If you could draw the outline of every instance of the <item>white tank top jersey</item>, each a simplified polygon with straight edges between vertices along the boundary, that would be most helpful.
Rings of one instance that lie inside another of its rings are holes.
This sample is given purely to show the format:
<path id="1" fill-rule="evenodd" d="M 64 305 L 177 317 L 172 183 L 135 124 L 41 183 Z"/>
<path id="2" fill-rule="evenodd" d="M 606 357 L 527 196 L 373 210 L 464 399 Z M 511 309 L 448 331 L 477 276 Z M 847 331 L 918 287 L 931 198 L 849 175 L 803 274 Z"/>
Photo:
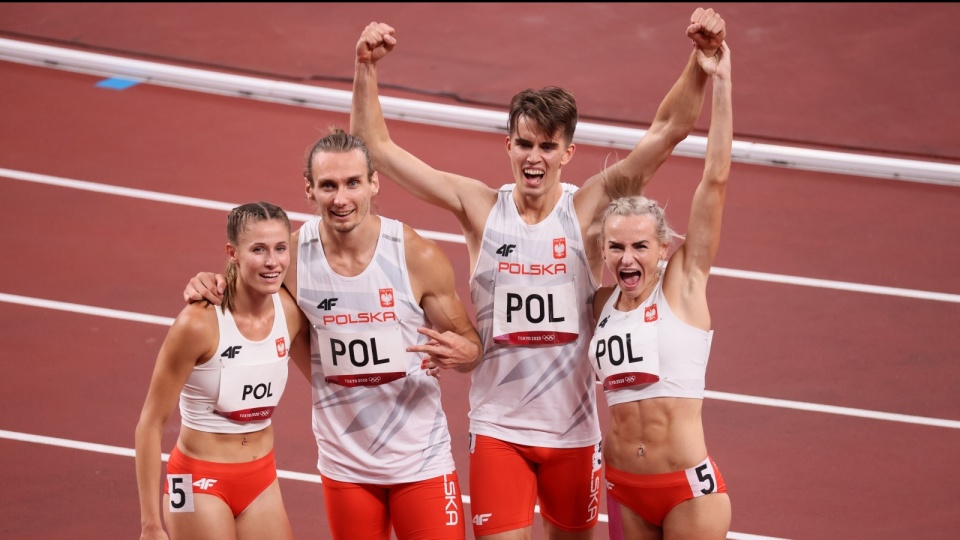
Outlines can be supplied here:
<path id="1" fill-rule="evenodd" d="M 195 366 L 180 394 L 180 411 L 182 424 L 195 430 L 217 433 L 247 433 L 262 430 L 271 424 L 270 418 L 284 391 L 287 382 L 290 338 L 280 295 L 273 293 L 274 322 L 268 337 L 258 341 L 252 341 L 241 335 L 231 312 L 216 308 L 219 326 L 219 343 L 214 356 L 202 364 Z"/>
<path id="2" fill-rule="evenodd" d="M 373 260 L 363 272 L 354 277 L 339 276 L 329 267 L 319 236 L 320 217 L 309 220 L 300 230 L 297 301 L 311 323 L 313 427 L 319 450 L 318 468 L 322 474 L 337 481 L 383 485 L 414 482 L 453 472 L 454 467 L 447 421 L 441 406 L 439 381 L 421 369 L 421 354 L 405 352 L 406 345 L 427 341 L 416 329 L 427 324 L 424 313 L 413 296 L 405 258 L 403 225 L 399 221 L 380 217 L 381 230 Z"/>
<path id="3" fill-rule="evenodd" d="M 514 183 L 500 187 L 497 201 L 485 224 L 479 256 L 470 281 L 471 295 L 476 311 L 477 326 L 484 346 L 484 359 L 472 373 L 470 432 L 520 444 L 553 448 L 574 448 L 597 444 L 601 438 L 596 404 L 595 377 L 587 357 L 592 321 L 591 302 L 597 287 L 585 255 L 581 233 L 573 202 L 576 186 L 563 184 L 561 198 L 549 216 L 537 225 L 523 223 L 513 200 Z"/>
<path id="4" fill-rule="evenodd" d="M 705 375 L 714 330 L 706 331 L 692 326 L 678 319 L 671 310 L 662 291 L 663 278 L 662 274 L 653 292 L 641 306 L 629 312 L 618 311 L 614 306 L 620 295 L 619 287 L 615 289 L 603 308 L 591 343 L 590 356 L 591 364 L 604 386 L 608 406 L 658 397 L 671 397 L 704 399 Z M 647 372 L 643 368 L 631 367 L 650 363 L 657 364 L 659 380 L 647 384 L 642 376 L 633 375 L 634 381 L 630 380 L 631 374 Z"/>

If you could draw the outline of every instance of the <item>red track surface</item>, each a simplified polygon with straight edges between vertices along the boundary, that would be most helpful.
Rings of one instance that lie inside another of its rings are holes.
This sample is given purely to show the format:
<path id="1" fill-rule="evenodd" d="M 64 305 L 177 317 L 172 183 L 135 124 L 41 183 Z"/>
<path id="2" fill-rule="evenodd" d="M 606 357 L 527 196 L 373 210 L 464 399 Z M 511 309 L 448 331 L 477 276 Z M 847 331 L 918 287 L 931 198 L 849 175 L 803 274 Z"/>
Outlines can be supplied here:
<path id="1" fill-rule="evenodd" d="M 383 66 L 383 84 L 447 92 L 501 108 L 519 88 L 558 84 L 574 89 L 587 120 L 648 122 L 688 53 L 682 27 L 694 4 L 199 4 L 77 4 L 0 4 L 0 37 L 61 44 L 149 60 L 202 64 L 269 78 L 352 77 L 352 46 L 366 22 L 380 19 L 397 26 L 402 44 Z M 944 23 L 960 16 L 958 4 L 720 4 L 735 57 L 737 139 L 958 162 L 960 114 L 953 102 L 960 93 L 960 69 Z M 300 185 L 303 151 L 332 124 L 346 126 L 346 115 L 142 85 L 118 92 L 95 87 L 96 77 L 0 61 L 0 168 L 233 203 L 264 199 L 306 213 Z M 960 474 L 952 463 L 960 448 L 960 429 L 707 399 L 703 407 L 707 441 L 731 490 L 734 532 L 794 539 L 952 538 L 960 525 Z M 713 391 L 960 421 L 960 310 L 957 303 L 714 276 L 709 293 L 716 330 L 707 385 Z M 734 163 L 717 267 L 959 295 L 960 188 L 761 167 Z M 6 255 L 0 269 L 0 293 L 169 317 L 180 311 L 183 284 L 198 271 L 222 269 L 224 212 L 20 181 L 0 175 L 0 236 Z M 132 449 L 133 432 L 165 326 L 1 302 L 0 430 Z M 0 538 L 118 538 L 138 535 L 139 519 L 133 458 L 0 438 Z M 389 123 L 395 140 L 434 166 L 483 179 L 493 186 L 510 181 L 502 136 L 395 122 Z M 276 416 L 278 468 L 315 475 L 316 448 L 309 427 L 309 388 L 292 383 Z M 666 163 L 648 193 L 668 206 L 670 221 L 682 226 L 703 162 L 675 156 Z M 294 480 L 280 480 L 297 537 L 328 539 L 320 485 Z M 421 229 L 459 233 L 455 221 L 385 183 L 379 211 Z M 466 422 L 468 377 L 449 372 L 441 379 L 458 468 L 467 494 Z M 581 146 L 563 179 L 577 184 L 601 167 L 611 150 Z M 452 258 L 464 300 L 468 270 L 463 245 L 441 244 Z M 172 447 L 178 425 L 171 421 L 163 447 Z M 349 87 L 317 78 L 322 86 Z"/>

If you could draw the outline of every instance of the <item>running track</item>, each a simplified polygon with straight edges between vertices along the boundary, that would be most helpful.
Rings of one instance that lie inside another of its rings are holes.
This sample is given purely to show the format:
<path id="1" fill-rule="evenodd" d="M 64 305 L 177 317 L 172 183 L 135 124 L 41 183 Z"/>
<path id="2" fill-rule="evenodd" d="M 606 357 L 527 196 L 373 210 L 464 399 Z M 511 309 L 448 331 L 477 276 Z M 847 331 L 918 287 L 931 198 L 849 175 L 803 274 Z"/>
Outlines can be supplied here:
<path id="1" fill-rule="evenodd" d="M 299 176 L 303 151 L 332 124 L 346 126 L 344 113 L 141 83 L 121 91 L 98 86 L 106 77 L 0 60 L 0 229 L 6 254 L 0 275 L 0 334 L 4 346 L 0 382 L 0 538 L 118 538 L 138 535 L 139 519 L 132 454 L 133 432 L 159 344 L 180 307 L 182 286 L 199 270 L 221 270 L 225 209 L 261 198 L 304 213 Z M 731 489 L 734 512 L 731 538 L 952 538 L 960 525 L 960 476 L 951 458 L 960 451 L 959 249 L 960 175 L 940 182 L 903 181 L 760 165 L 735 162 L 710 297 L 716 330 L 703 414 L 708 444 Z M 522 87 L 561 84 L 577 91 L 584 121 L 643 129 L 687 54 L 681 24 L 696 5 L 477 4 L 432 6 L 425 4 L 178 4 L 0 4 L 0 38 L 333 90 L 348 89 L 354 41 L 365 23 L 378 18 L 397 26 L 403 41 L 382 74 L 391 96 L 500 112 L 511 94 Z M 942 23 L 960 15 L 956 4 L 720 5 L 736 60 L 736 140 L 951 166 L 960 164 L 955 100 L 960 78 Z M 308 385 L 292 383 L 276 416 L 277 450 L 283 493 L 298 538 L 328 538 L 309 420 Z M 391 120 L 393 138 L 436 167 L 484 179 L 493 186 L 510 180 L 500 134 Z M 462 298 L 468 299 L 466 257 L 455 222 L 386 184 L 378 209 L 436 237 L 453 260 Z M 671 222 L 682 225 L 703 161 L 678 154 L 667 162 L 647 193 L 666 204 Z M 451 372 L 441 378 L 457 463 L 467 496 L 466 418 L 468 378 Z M 619 149 L 582 144 L 564 179 L 578 183 Z M 639 67 L 640 84 L 623 81 L 624 61 Z M 163 441 L 169 450 L 178 430 L 174 416 Z M 521 37 L 536 33 L 536 47 Z M 414 88 L 455 95 L 425 95 Z"/>

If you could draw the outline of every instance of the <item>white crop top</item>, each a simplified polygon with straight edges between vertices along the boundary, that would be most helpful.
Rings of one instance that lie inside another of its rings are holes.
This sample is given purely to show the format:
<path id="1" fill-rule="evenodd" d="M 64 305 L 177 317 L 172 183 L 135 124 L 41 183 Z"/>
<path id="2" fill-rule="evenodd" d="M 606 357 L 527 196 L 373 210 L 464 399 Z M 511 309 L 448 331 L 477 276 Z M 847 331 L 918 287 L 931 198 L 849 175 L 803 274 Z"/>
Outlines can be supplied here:
<path id="1" fill-rule="evenodd" d="M 230 311 L 224 312 L 216 307 L 219 325 L 219 343 L 214 356 L 205 362 L 194 367 L 180 395 L 180 411 L 182 424 L 195 430 L 217 433 L 247 433 L 260 430 L 270 425 L 273 412 L 283 393 L 287 381 L 290 339 L 280 295 L 273 293 L 274 323 L 268 336 L 264 340 L 250 341 L 241 334 Z"/>
<path id="2" fill-rule="evenodd" d="M 650 297 L 640 306 L 629 312 L 619 311 L 614 307 L 620 295 L 620 289 L 616 288 L 603 308 L 589 349 L 590 363 L 603 385 L 608 406 L 623 403 L 658 397 L 704 398 L 705 374 L 712 340 L 713 332 L 696 328 L 678 319 L 671 310 L 662 291 L 663 279 L 662 275 Z"/>

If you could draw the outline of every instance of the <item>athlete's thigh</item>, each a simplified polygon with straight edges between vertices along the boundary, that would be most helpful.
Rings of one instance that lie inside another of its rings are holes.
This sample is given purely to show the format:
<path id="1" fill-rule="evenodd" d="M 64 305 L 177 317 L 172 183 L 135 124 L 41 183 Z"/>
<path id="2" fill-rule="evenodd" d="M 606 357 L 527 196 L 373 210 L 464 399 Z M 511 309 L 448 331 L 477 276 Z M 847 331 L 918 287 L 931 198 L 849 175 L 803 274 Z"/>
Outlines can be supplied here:
<path id="1" fill-rule="evenodd" d="M 541 512 L 545 520 L 552 524 L 561 531 L 575 533 L 588 531 L 596 525 L 599 516 L 601 489 L 601 455 L 599 445 L 592 445 L 588 447 L 564 449 L 545 449 L 543 452 L 546 457 L 540 465 L 538 473 L 538 489 Z"/>
<path id="2" fill-rule="evenodd" d="M 192 503 L 185 511 L 171 511 L 169 502 L 170 494 L 165 494 L 163 500 L 164 516 L 168 534 L 171 540 L 208 540 L 212 538 L 232 539 L 236 537 L 235 521 L 232 511 L 222 499 L 213 495 L 193 494 Z M 215 535 L 210 533 L 216 531 Z"/>
<path id="3" fill-rule="evenodd" d="M 724 540 L 727 535 L 731 521 L 731 506 L 729 496 L 725 493 L 714 493 L 687 500 L 674 507 L 664 519 L 663 528 L 665 540 Z"/>
<path id="4" fill-rule="evenodd" d="M 630 540 L 659 540 L 663 538 L 663 531 L 660 527 L 650 524 L 641 517 L 626 506 L 621 504 L 611 497 L 608 501 L 619 506 L 623 534 L 623 538 Z"/>
<path id="5" fill-rule="evenodd" d="M 456 473 L 452 473 L 414 483 L 397 486 L 390 490 L 389 500 L 391 520 L 398 540 L 465 540 L 465 528 L 463 506 L 459 483 Z"/>
<path id="6" fill-rule="evenodd" d="M 515 446 L 489 437 L 477 436 L 470 454 L 470 478 L 472 526 L 477 537 L 485 536 L 532 526 L 537 496 L 535 465 L 522 456 Z"/>
<path id="7" fill-rule="evenodd" d="M 323 476 L 321 477 L 328 522 L 333 540 L 379 539 L 388 540 L 391 532 L 388 506 L 387 489 L 376 486 L 339 482 Z"/>
<path id="8" fill-rule="evenodd" d="M 282 498 L 278 478 L 257 497 L 236 519 L 237 540 L 256 540 L 267 538 L 282 540 L 289 540 L 293 538 L 292 530 Z"/>

